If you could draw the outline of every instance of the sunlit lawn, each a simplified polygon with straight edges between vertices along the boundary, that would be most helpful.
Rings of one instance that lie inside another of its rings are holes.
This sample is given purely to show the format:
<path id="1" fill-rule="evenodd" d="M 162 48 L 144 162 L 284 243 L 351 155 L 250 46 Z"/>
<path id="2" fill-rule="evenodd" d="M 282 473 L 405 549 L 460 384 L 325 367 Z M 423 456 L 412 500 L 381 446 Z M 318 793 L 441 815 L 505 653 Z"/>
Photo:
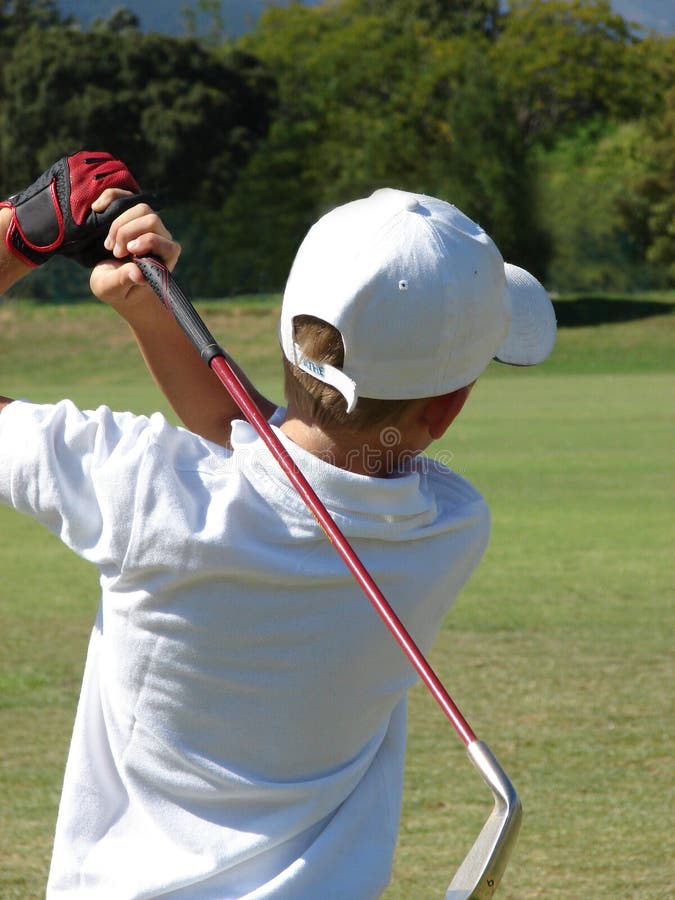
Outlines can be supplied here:
<path id="1" fill-rule="evenodd" d="M 447 619 L 430 660 L 478 735 L 489 744 L 520 791 L 525 811 L 523 828 L 499 895 L 505 898 L 665 898 L 673 895 L 672 755 L 673 705 L 673 413 L 675 313 L 666 296 L 661 310 L 630 301 L 619 320 L 562 329 L 555 357 L 539 370 L 507 370 L 495 365 L 479 383 L 467 408 L 442 444 L 432 448 L 484 491 L 493 511 L 493 536 L 485 561 Z M 88 636 L 97 602 L 96 574 L 30 521 L 0 508 L 0 898 L 24 900 L 43 896 L 58 798 Z M 106 308 L 86 305 L 48 307 L 0 306 L 0 393 L 43 401 L 69 396 L 84 407 L 100 403 L 142 411 L 166 408 L 138 360 L 124 327 Z M 462 745 L 428 693 L 419 686 L 411 696 L 409 753 L 401 836 L 388 900 L 440 897 L 491 808 L 491 795 L 465 758 Z M 277 304 L 270 301 L 251 304 L 207 304 L 199 306 L 213 332 L 275 398 L 280 400 L 276 340 Z M 576 323 L 592 306 L 560 308 Z M 593 321 L 608 317 L 596 306 Z"/>

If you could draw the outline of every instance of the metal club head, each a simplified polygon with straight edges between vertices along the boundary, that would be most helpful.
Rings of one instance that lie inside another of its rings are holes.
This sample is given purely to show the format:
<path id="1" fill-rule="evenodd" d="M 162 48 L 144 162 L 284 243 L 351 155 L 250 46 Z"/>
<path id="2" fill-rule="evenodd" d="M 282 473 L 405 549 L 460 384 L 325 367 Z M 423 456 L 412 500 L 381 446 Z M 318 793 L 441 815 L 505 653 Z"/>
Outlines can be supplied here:
<path id="1" fill-rule="evenodd" d="M 492 897 L 501 879 L 519 831 L 522 815 L 521 803 L 512 784 L 487 745 L 476 739 L 467 746 L 468 756 L 492 792 L 494 799 L 494 806 L 478 837 L 457 871 L 447 891 L 445 900 L 487 900 Z"/>

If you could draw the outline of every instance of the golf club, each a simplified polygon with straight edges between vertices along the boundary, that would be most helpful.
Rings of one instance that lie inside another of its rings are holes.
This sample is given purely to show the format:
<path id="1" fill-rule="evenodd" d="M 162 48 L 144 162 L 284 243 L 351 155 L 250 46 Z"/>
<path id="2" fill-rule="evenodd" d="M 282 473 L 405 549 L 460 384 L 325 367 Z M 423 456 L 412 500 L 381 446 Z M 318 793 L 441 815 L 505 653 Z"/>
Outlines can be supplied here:
<path id="1" fill-rule="evenodd" d="M 173 315 L 204 361 L 215 373 L 277 461 L 327 536 L 435 699 L 465 745 L 469 758 L 492 793 L 494 806 L 478 837 L 457 871 L 446 892 L 446 900 L 485 900 L 493 896 L 502 876 L 519 831 L 522 813 L 521 805 L 515 789 L 487 745 L 478 739 L 353 549 L 262 414 L 192 304 L 166 266 L 154 257 L 133 257 L 135 262 L 162 303 Z"/>

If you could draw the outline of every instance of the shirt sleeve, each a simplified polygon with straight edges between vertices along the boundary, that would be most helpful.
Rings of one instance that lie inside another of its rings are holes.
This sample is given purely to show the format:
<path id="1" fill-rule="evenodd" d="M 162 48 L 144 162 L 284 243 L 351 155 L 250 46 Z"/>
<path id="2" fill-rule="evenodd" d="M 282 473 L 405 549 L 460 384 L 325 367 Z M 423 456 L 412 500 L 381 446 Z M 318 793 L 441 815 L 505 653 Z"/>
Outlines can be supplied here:
<path id="1" fill-rule="evenodd" d="M 0 501 L 40 521 L 80 556 L 101 566 L 120 563 L 128 547 L 133 521 L 133 507 L 139 473 L 152 430 L 150 419 L 128 413 L 114 413 L 105 406 L 91 412 L 82 412 L 69 400 L 53 405 L 37 405 L 15 400 L 0 413 Z"/>

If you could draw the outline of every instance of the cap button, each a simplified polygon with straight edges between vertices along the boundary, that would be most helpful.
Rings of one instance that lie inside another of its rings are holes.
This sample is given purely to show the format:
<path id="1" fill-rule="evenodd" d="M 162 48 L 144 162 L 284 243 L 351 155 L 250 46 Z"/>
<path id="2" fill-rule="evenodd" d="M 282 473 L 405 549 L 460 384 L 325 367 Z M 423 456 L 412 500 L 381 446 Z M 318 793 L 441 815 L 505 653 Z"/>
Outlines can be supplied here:
<path id="1" fill-rule="evenodd" d="M 414 197 L 410 197 L 405 204 L 405 209 L 409 211 L 416 211 L 419 207 L 419 201 Z"/>

